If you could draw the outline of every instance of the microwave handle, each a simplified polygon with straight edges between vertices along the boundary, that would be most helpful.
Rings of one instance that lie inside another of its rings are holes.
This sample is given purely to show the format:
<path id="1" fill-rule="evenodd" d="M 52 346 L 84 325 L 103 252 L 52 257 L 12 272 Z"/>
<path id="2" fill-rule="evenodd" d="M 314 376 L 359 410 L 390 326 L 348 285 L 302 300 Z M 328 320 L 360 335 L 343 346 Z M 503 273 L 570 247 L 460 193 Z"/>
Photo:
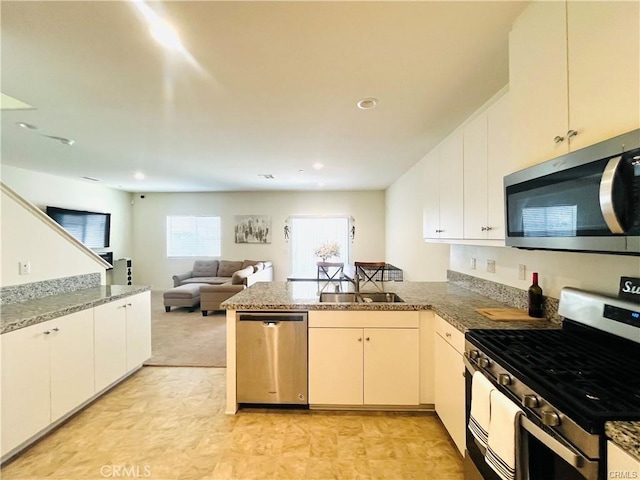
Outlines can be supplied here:
<path id="1" fill-rule="evenodd" d="M 613 201 L 613 197 L 614 181 L 616 174 L 622 163 L 622 157 L 618 156 L 610 159 L 603 172 L 600 184 L 599 193 L 600 206 L 602 214 L 607 225 L 611 232 L 615 234 L 621 234 L 625 233 L 624 229 L 618 217 L 615 212 Z"/>

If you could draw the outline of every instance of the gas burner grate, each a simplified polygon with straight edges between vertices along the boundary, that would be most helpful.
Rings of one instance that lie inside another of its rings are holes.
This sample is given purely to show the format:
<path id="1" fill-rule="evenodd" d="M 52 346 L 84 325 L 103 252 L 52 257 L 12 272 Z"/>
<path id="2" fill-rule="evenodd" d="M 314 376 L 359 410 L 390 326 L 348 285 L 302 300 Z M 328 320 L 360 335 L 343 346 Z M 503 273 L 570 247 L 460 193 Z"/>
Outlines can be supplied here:
<path id="1" fill-rule="evenodd" d="M 580 333 L 564 330 L 474 330 L 467 333 L 469 340 L 480 348 L 491 358 L 499 363 L 516 377 L 543 396 L 546 400 L 576 420 L 583 418 L 592 423 L 602 423 L 607 420 L 621 420 L 640 419 L 640 346 L 624 340 Z"/>

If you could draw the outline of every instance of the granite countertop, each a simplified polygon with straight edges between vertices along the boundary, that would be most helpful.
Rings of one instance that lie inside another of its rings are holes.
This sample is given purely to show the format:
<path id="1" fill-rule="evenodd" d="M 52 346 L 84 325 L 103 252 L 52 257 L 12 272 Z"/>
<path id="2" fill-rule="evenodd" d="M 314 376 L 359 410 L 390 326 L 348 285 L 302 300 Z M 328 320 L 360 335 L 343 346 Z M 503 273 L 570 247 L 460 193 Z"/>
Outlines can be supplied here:
<path id="1" fill-rule="evenodd" d="M 48 296 L 28 301 L 3 305 L 0 314 L 0 335 L 76 312 L 90 308 L 149 290 L 150 286 L 103 285 L 78 290 L 68 293 Z"/>
<path id="2" fill-rule="evenodd" d="M 352 310 L 413 311 L 430 309 L 464 333 L 470 329 L 494 328 L 499 329 L 525 329 L 560 328 L 559 324 L 544 319 L 529 321 L 497 321 L 488 319 L 474 310 L 476 308 L 509 308 L 509 306 L 447 282 L 385 282 L 382 290 L 398 294 L 405 301 L 398 303 L 320 303 L 318 299 L 318 282 L 260 282 L 224 301 L 221 306 L 228 310 Z M 333 292 L 333 287 L 328 283 L 324 291 Z M 376 290 L 362 289 L 368 291 L 375 292 Z"/>

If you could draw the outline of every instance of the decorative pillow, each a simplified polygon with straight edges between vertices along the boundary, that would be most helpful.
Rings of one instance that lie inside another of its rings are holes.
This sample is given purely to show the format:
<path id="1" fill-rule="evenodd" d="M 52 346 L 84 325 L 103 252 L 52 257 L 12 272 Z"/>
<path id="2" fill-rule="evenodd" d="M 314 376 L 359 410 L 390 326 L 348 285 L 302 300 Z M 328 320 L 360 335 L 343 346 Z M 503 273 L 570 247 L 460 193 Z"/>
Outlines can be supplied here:
<path id="1" fill-rule="evenodd" d="M 254 272 L 257 272 L 263 269 L 264 267 L 264 263 L 262 262 L 257 262 L 254 266 L 253 264 Z"/>
<path id="2" fill-rule="evenodd" d="M 222 277 L 232 277 L 233 273 L 241 269 L 242 269 L 242 263 L 244 262 L 238 261 L 229 261 L 221 260 L 219 263 L 218 272 L 217 276 Z"/>
<path id="3" fill-rule="evenodd" d="M 233 273 L 231 282 L 233 285 L 237 285 L 244 284 L 247 277 L 253 274 L 253 266 L 249 266 L 245 268 L 237 271 Z"/>
<path id="4" fill-rule="evenodd" d="M 244 260 L 241 268 L 243 269 L 249 266 L 254 266 L 260 261 L 248 260 Z"/>

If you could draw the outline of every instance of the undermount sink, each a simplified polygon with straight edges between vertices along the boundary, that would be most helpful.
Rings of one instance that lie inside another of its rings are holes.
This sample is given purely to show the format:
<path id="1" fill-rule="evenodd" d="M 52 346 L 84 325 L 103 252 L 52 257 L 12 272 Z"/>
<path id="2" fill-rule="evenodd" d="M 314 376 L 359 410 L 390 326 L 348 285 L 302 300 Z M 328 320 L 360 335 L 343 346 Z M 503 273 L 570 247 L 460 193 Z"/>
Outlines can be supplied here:
<path id="1" fill-rule="evenodd" d="M 390 292 L 374 292 L 368 293 L 364 292 L 360 293 L 348 292 L 339 292 L 335 293 L 331 292 L 322 292 L 320 295 L 320 302 L 327 303 L 391 303 L 404 302 L 404 300 L 394 293 Z"/>

